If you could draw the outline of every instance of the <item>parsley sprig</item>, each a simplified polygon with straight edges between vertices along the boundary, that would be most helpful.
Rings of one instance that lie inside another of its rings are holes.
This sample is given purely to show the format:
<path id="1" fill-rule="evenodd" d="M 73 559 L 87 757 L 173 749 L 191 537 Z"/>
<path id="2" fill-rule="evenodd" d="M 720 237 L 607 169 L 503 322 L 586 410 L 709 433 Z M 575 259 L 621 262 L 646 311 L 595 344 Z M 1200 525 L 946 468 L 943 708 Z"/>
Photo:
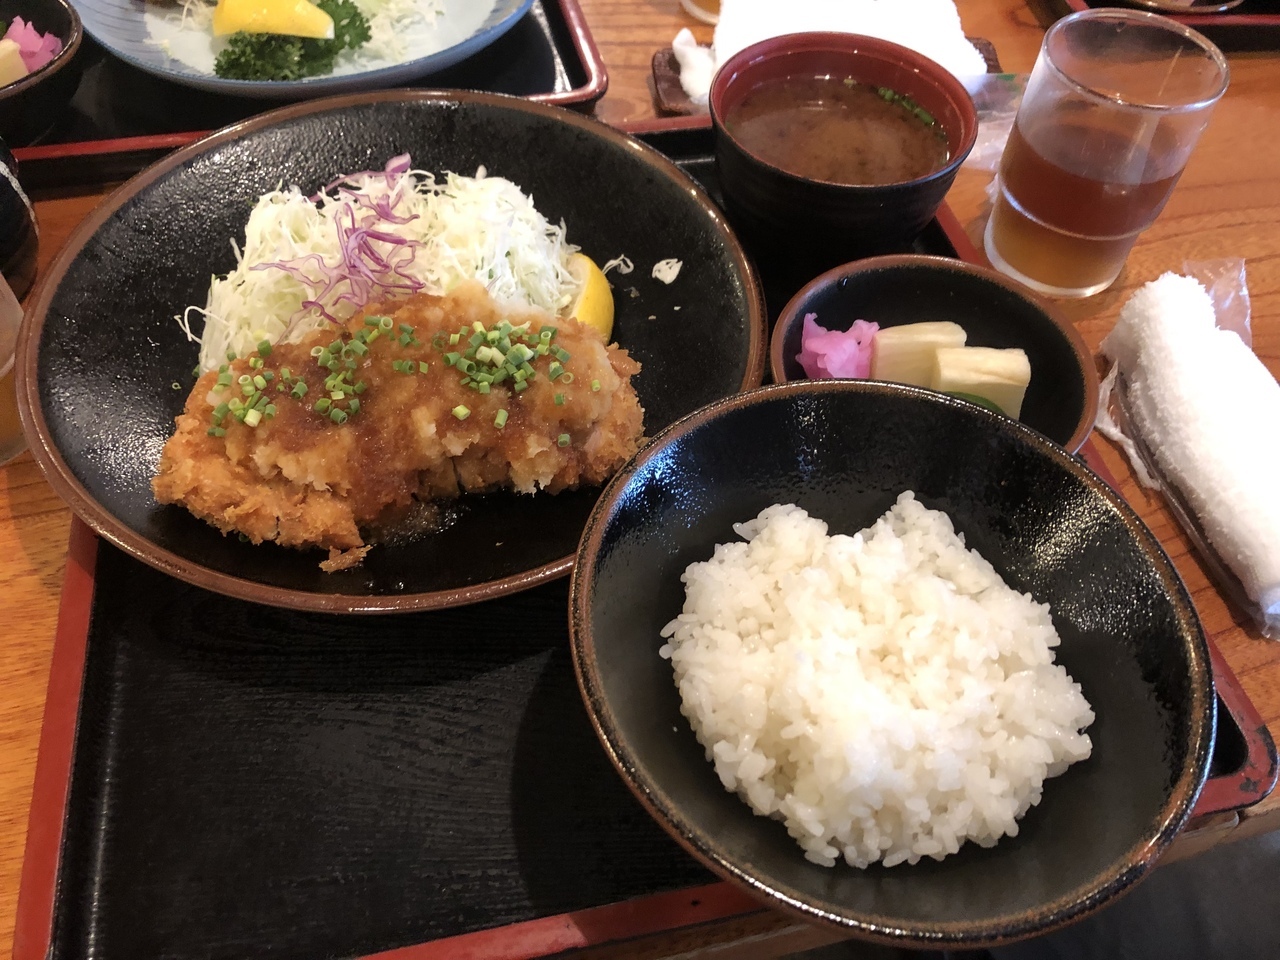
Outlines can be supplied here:
<path id="1" fill-rule="evenodd" d="M 330 15 L 334 22 L 334 38 L 325 40 L 270 34 L 235 33 L 229 38 L 228 45 L 215 60 L 215 75 L 228 79 L 245 80 L 290 81 L 331 73 L 338 55 L 345 49 L 356 49 L 369 40 L 371 33 L 368 21 L 351 0 L 318 0 L 317 6 Z"/>

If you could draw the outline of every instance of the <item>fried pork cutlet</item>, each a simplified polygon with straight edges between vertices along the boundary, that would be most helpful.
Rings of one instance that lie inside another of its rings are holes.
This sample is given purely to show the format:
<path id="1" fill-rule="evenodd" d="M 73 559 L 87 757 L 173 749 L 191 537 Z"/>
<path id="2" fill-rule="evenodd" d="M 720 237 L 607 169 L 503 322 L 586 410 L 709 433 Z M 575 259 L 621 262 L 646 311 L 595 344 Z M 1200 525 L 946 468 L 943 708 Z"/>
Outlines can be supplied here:
<path id="1" fill-rule="evenodd" d="M 401 515 L 415 502 L 503 488 L 531 494 L 604 483 L 637 449 L 642 439 L 642 409 L 630 380 L 640 367 L 626 352 L 581 324 L 537 312 L 517 313 L 500 308 L 478 284 L 466 284 L 445 298 L 421 294 L 400 301 L 371 305 L 346 324 L 240 358 L 199 378 L 162 453 L 152 487 L 159 502 L 179 504 L 226 533 L 237 532 L 255 543 L 272 540 L 284 546 L 329 548 L 325 570 L 358 564 L 368 549 L 363 531 Z"/>

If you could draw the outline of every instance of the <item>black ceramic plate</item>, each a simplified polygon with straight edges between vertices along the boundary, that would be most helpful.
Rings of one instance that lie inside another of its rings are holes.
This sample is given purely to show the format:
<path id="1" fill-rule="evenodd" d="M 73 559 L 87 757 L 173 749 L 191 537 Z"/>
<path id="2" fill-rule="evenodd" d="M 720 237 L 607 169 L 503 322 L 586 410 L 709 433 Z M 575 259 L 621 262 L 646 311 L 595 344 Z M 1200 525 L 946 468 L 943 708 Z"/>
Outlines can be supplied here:
<path id="1" fill-rule="evenodd" d="M 572 651 L 588 711 L 616 767 L 651 813 L 683 846 L 713 869 L 783 908 L 887 942 L 971 947 L 1024 937 L 1081 917 L 1141 878 L 1185 823 L 1207 774 L 1213 740 L 1215 702 L 1206 642 L 1187 591 L 1153 535 L 1113 490 L 1060 447 L 1020 424 L 954 398 L 895 384 L 848 381 L 807 381 L 763 388 L 713 404 L 662 433 L 611 481 L 587 524 L 570 588 Z M 684 598 L 680 575 L 690 562 L 710 558 L 715 544 L 737 540 L 731 527 L 776 501 L 797 503 L 841 533 L 852 534 L 873 522 L 908 488 L 928 507 L 945 510 L 965 537 L 1013 587 L 1049 604 L 1062 642 L 1056 658 L 1080 684 L 1095 713 L 1092 756 L 1045 784 L 1043 799 L 1020 821 L 1020 832 L 987 850 L 968 843 L 950 858 L 888 868 L 821 867 L 808 862 L 781 823 L 758 816 L 723 787 L 682 715 L 669 661 L 658 656 L 663 625 L 680 612 Z"/>
<path id="2" fill-rule="evenodd" d="M 31 304 L 19 347 L 19 403 L 35 456 L 60 494 L 99 533 L 147 563 L 206 588 L 269 604 L 331 611 L 376 612 L 448 606 L 509 592 L 568 571 L 585 520 L 600 491 L 589 488 L 556 496 L 489 495 L 458 500 L 457 520 L 439 534 L 399 546 L 378 546 L 356 570 L 323 575 L 317 565 L 323 554 L 239 543 L 176 507 L 156 505 L 149 487 L 155 464 L 188 392 L 197 352 L 172 319 L 186 304 L 203 303 L 210 275 L 232 268 L 232 246 L 256 197 L 285 181 L 313 191 L 343 172 L 381 166 L 390 156 L 409 151 L 417 168 L 473 174 L 480 165 L 521 185 L 548 219 L 566 222 L 569 239 L 600 263 L 623 253 L 637 265 L 629 276 L 613 275 L 617 308 L 614 338 L 644 365 L 635 382 L 651 434 L 700 406 L 761 382 L 764 363 L 764 314 L 753 271 L 729 228 L 703 191 L 670 161 L 629 136 L 566 110 L 499 95 L 451 91 L 391 91 L 314 102 L 265 114 L 192 145 L 138 175 L 88 218 L 50 268 Z M 653 263 L 673 256 L 685 265 L 669 286 L 649 276 Z"/>

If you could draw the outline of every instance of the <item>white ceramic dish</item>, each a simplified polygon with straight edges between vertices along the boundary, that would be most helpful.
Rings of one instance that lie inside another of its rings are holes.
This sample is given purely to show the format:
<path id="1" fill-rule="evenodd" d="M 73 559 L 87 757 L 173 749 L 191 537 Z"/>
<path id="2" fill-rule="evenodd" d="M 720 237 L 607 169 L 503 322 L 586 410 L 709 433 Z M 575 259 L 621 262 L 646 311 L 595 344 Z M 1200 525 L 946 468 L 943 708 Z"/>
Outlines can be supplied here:
<path id="1" fill-rule="evenodd" d="M 212 66 L 218 47 L 210 31 L 181 23 L 181 7 L 138 0 L 71 0 L 82 19 L 86 32 L 107 50 L 139 69 L 187 86 L 237 96 L 284 100 L 293 100 L 400 85 L 448 68 L 496 41 L 527 13 L 533 0 L 438 0 L 441 15 L 406 34 L 404 55 L 399 61 L 340 62 L 333 74 L 293 81 L 246 81 L 216 77 Z"/>

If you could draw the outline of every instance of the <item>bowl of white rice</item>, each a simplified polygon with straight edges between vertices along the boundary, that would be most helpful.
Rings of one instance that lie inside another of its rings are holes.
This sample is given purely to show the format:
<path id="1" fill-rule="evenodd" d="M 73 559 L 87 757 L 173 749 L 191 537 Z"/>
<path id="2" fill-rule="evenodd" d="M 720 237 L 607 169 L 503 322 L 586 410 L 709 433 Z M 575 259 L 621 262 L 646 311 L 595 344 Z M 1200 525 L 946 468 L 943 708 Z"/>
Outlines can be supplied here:
<path id="1" fill-rule="evenodd" d="M 773 905 L 887 944 L 976 948 L 1030 936 L 1080 918 L 1138 883 L 1185 824 L 1209 770 L 1215 703 L 1206 643 L 1188 593 L 1156 539 L 1121 498 L 1088 468 L 1037 432 L 971 404 L 919 388 L 869 381 L 806 381 L 756 389 L 701 409 L 660 433 L 611 481 L 586 525 L 571 583 L 570 626 L 574 662 L 587 711 L 610 758 L 642 804 L 695 858 Z"/>

